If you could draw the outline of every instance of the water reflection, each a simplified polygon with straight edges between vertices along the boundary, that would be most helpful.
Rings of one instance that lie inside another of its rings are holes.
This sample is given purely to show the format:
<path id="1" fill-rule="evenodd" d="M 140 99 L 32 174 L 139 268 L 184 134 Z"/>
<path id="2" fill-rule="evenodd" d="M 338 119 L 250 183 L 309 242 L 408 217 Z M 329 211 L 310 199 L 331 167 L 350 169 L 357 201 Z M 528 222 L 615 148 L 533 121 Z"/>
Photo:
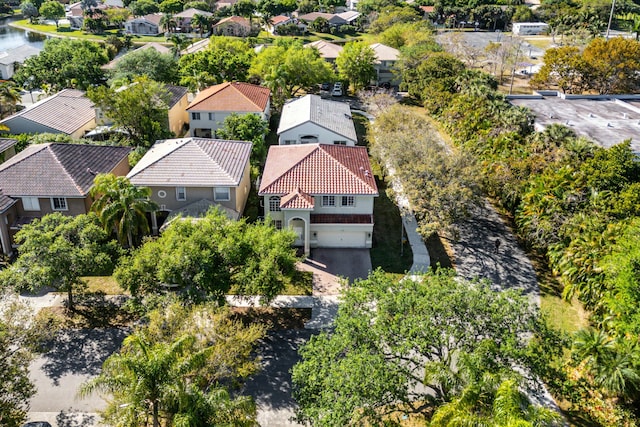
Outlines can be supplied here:
<path id="1" fill-rule="evenodd" d="M 0 19 L 0 51 L 16 48 L 22 45 L 28 44 L 40 48 L 42 48 L 47 37 L 44 35 L 38 33 L 26 31 L 9 26 L 8 23 L 16 18 L 6 18 L 4 19 Z"/>

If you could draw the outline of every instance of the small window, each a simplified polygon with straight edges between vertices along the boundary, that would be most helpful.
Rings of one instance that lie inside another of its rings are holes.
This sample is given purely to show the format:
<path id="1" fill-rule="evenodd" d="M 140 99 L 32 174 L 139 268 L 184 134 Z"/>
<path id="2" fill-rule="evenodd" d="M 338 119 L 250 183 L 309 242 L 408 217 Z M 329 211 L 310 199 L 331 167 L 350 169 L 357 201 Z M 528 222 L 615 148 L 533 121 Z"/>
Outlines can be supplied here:
<path id="1" fill-rule="evenodd" d="M 27 211 L 40 211 L 39 201 L 37 197 L 22 197 L 23 210 Z"/>
<path id="2" fill-rule="evenodd" d="M 283 228 L 283 224 L 282 220 L 272 220 L 272 224 L 276 229 L 281 230 Z"/>
<path id="3" fill-rule="evenodd" d="M 297 144 L 297 141 L 295 140 L 284 140 L 284 144 L 282 145 L 293 145 Z"/>
<path id="4" fill-rule="evenodd" d="M 59 198 L 53 197 L 55 198 L 51 198 L 52 209 L 58 211 L 64 211 L 68 210 L 66 198 Z"/>
<path id="5" fill-rule="evenodd" d="M 191 115 L 192 120 L 199 120 L 201 119 L 200 112 L 192 112 Z"/>
<path id="6" fill-rule="evenodd" d="M 228 187 L 220 187 L 214 189 L 214 200 L 217 201 L 229 201 L 230 199 L 230 191 Z"/>
<path id="7" fill-rule="evenodd" d="M 186 188 L 184 187 L 176 187 L 176 199 L 179 201 L 186 201 Z"/>
<path id="8" fill-rule="evenodd" d="M 210 121 L 214 121 L 215 119 L 215 113 L 209 112 L 208 115 L 208 120 Z"/>
<path id="9" fill-rule="evenodd" d="M 335 196 L 331 195 L 327 195 L 329 196 L 322 196 L 322 206 L 335 206 Z"/>
<path id="10" fill-rule="evenodd" d="M 355 205 L 355 196 L 342 196 L 341 199 L 341 206 L 344 207 L 354 207 Z"/>
<path id="11" fill-rule="evenodd" d="M 334 145 L 345 145 L 345 146 L 347 145 L 347 141 L 343 140 L 339 140 L 341 141 L 334 141 Z"/>
<path id="12" fill-rule="evenodd" d="M 274 212 L 276 212 L 281 211 L 280 206 L 280 201 L 281 203 L 280 197 L 276 196 L 273 196 L 269 198 L 269 211 Z"/>

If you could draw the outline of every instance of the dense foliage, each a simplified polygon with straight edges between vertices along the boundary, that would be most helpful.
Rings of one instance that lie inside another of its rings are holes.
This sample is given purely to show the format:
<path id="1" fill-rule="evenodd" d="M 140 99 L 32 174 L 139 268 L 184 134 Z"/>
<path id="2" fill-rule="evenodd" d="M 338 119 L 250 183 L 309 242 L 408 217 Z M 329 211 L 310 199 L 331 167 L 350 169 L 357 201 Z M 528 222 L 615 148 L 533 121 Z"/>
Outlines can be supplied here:
<path id="1" fill-rule="evenodd" d="M 200 220 L 174 220 L 157 239 L 147 241 L 130 256 L 122 259 L 115 273 L 116 278 L 123 288 L 130 290 L 133 295 L 160 292 L 163 285 L 176 285 L 195 297 L 224 301 L 224 296 L 232 290 L 241 295 L 261 295 L 266 301 L 274 298 L 284 288 L 294 271 L 297 258 L 291 246 L 294 238 L 293 232 L 277 230 L 267 223 L 248 224 L 243 220 L 234 221 L 227 218 L 221 211 L 213 210 Z"/>
<path id="2" fill-rule="evenodd" d="M 400 414 L 416 413 L 426 415 L 428 408 L 439 408 L 435 426 L 466 425 L 446 422 L 453 409 L 462 411 L 464 403 L 478 408 L 473 425 L 478 425 L 486 411 L 480 409 L 486 403 L 500 405 L 500 389 L 510 387 L 513 394 L 516 383 L 524 390 L 535 387 L 537 370 L 562 352 L 559 337 L 547 328 L 534 307 L 526 298 L 512 291 L 498 292 L 490 290 L 486 283 L 468 282 L 457 277 L 449 270 L 442 269 L 414 279 L 407 278 L 397 283 L 382 271 L 373 272 L 368 279 L 355 282 L 345 293 L 335 323 L 335 329 L 312 337 L 300 350 L 302 359 L 292 370 L 295 397 L 299 405 L 298 418 L 317 426 L 382 425 L 382 420 L 392 420 Z M 519 425 L 527 426 L 526 405 L 511 407 L 509 417 L 523 420 Z M 544 411 L 544 421 L 534 425 L 550 425 L 554 418 Z"/>

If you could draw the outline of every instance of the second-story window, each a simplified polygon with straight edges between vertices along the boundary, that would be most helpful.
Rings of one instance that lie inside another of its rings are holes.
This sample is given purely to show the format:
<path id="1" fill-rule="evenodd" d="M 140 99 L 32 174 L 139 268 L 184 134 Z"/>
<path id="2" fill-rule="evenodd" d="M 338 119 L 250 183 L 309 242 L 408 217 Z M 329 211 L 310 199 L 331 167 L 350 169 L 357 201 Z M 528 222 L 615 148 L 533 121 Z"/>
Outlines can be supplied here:
<path id="1" fill-rule="evenodd" d="M 269 198 L 269 211 L 274 212 L 276 212 L 281 211 L 280 206 L 280 197 L 276 196 L 273 196 Z"/>
<path id="2" fill-rule="evenodd" d="M 327 207 L 331 207 L 335 206 L 335 196 L 331 195 L 325 195 L 327 196 L 322 196 L 322 206 Z"/>
<path id="3" fill-rule="evenodd" d="M 200 112 L 192 112 L 191 115 L 192 120 L 199 120 L 201 119 Z"/>

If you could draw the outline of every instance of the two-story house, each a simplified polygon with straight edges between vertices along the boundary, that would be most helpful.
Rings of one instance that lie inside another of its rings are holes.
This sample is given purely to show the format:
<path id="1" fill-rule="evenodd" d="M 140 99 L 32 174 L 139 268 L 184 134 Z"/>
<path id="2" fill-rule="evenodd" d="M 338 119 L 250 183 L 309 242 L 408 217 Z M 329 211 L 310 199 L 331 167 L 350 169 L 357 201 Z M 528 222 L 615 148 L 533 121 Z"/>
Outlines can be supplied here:
<path id="1" fill-rule="evenodd" d="M 93 201 L 89 194 L 95 176 L 100 173 L 110 173 L 121 176 L 125 175 L 129 170 L 128 155 L 132 148 L 125 147 L 54 143 L 32 145 L 28 147 L 0 165 L 0 234 L 3 254 L 11 256 L 14 244 L 13 236 L 24 225 L 49 213 L 58 212 L 68 215 L 76 215 L 88 213 Z"/>
<path id="2" fill-rule="evenodd" d="M 240 82 L 226 82 L 208 88 L 200 92 L 193 100 L 186 109 L 189 114 L 190 136 L 205 138 L 215 137 L 216 130 L 223 127 L 225 118 L 234 113 L 239 114 L 254 114 L 267 121 L 270 117 L 270 89 L 261 86 Z"/>
<path id="3" fill-rule="evenodd" d="M 158 140 L 135 166 L 127 176 L 134 185 L 149 187 L 152 191 L 151 199 L 159 205 L 159 211 L 151 213 L 152 232 L 157 233 L 163 225 L 180 215 L 187 217 L 202 217 L 212 207 L 216 206 L 221 209 L 232 219 L 238 219 L 244 210 L 250 189 L 250 166 L 251 142 L 193 138 Z"/>
<path id="4" fill-rule="evenodd" d="M 378 85 L 388 84 L 396 86 L 400 83 L 399 78 L 396 74 L 393 73 L 393 69 L 400 55 L 400 51 L 392 47 L 379 43 L 369 45 L 375 53 L 376 59 L 374 66 L 376 73 L 376 79 L 374 83 Z"/>
<path id="5" fill-rule="evenodd" d="M 317 95 L 310 94 L 303 97 L 288 101 L 283 108 L 277 132 L 280 145 L 289 145 L 313 143 L 320 143 L 353 146 L 357 144 L 357 137 L 350 106 L 345 103 L 323 99 Z"/>
<path id="6" fill-rule="evenodd" d="M 294 245 L 302 247 L 307 255 L 313 247 L 370 248 L 372 244 L 374 198 L 378 196 L 378 190 L 372 172 L 366 147 L 320 144 L 304 144 L 306 145 L 272 146 L 269 151 L 258 194 L 263 199 L 265 214 L 269 216 L 277 228 L 289 227 L 298 234 Z"/>

